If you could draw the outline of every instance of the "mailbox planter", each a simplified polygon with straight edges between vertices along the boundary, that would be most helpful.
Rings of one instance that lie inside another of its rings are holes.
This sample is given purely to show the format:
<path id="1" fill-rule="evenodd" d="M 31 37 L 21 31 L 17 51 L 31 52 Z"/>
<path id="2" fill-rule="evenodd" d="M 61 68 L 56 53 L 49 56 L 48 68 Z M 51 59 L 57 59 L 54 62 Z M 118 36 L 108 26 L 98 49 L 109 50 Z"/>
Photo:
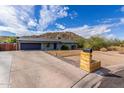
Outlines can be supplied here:
<path id="1" fill-rule="evenodd" d="M 80 69 L 84 70 L 88 72 L 92 72 L 100 68 L 101 66 L 101 62 L 96 60 L 92 60 L 92 49 L 87 49 L 83 50 L 80 54 Z"/>

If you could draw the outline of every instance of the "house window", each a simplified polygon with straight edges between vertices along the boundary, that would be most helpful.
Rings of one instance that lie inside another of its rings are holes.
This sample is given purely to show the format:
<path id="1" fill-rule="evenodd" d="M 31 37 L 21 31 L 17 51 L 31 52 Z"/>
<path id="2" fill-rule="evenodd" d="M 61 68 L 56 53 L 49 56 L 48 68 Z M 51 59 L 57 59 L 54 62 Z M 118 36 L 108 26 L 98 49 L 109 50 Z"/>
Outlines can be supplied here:
<path id="1" fill-rule="evenodd" d="M 47 43 L 46 47 L 50 47 L 50 43 Z"/>

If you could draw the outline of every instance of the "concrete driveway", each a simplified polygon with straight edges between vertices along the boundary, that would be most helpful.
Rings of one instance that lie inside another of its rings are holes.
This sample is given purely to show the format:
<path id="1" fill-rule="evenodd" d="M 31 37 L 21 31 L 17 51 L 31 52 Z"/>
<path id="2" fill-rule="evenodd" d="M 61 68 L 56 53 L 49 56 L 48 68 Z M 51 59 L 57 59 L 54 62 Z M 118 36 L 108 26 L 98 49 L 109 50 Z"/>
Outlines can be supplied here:
<path id="1" fill-rule="evenodd" d="M 76 67 L 61 60 L 42 51 L 16 51 L 12 52 L 0 52 L 0 87 L 4 87 L 25 88 L 36 88 L 40 87 L 45 88 L 43 87 L 50 88 L 54 87 L 56 88 L 61 87 L 68 88 L 66 87 L 71 87 L 78 82 L 81 78 L 85 77 L 88 73 L 85 72 Z"/>

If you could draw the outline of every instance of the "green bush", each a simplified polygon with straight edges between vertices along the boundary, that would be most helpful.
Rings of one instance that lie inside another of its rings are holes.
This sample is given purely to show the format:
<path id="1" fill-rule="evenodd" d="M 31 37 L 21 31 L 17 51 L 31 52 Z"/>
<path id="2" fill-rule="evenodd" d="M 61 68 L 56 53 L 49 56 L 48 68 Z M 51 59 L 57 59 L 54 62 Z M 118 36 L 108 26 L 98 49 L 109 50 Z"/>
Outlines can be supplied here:
<path id="1" fill-rule="evenodd" d="M 16 43 L 16 37 L 8 37 L 8 38 L 1 40 L 0 41 L 0 42 L 11 43 Z"/>
<path id="2" fill-rule="evenodd" d="M 12 37 L 8 38 L 5 42 L 10 43 L 16 43 L 16 39 L 17 38 Z"/>
<path id="3" fill-rule="evenodd" d="M 61 50 L 69 50 L 69 47 L 65 45 L 62 45 Z"/>
<path id="4" fill-rule="evenodd" d="M 86 48 L 92 48 L 94 50 L 98 50 L 103 47 L 107 47 L 106 41 L 102 38 L 97 36 L 96 37 L 92 37 L 86 40 L 84 46 Z"/>

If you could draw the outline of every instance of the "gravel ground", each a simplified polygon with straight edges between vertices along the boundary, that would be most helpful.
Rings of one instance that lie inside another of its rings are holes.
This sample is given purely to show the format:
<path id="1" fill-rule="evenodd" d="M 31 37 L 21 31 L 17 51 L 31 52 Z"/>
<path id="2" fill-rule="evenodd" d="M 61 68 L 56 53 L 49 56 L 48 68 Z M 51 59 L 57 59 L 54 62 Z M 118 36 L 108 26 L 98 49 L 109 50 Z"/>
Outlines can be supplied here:
<path id="1" fill-rule="evenodd" d="M 93 59 L 100 60 L 102 65 L 102 67 L 113 66 L 113 65 L 124 64 L 124 54 L 119 54 L 118 52 L 114 51 L 104 52 L 98 51 L 94 51 L 93 54 Z M 80 60 L 80 56 L 70 56 L 68 57 L 64 57 L 65 60 L 67 60 L 67 62 L 76 66 L 79 67 Z"/>

